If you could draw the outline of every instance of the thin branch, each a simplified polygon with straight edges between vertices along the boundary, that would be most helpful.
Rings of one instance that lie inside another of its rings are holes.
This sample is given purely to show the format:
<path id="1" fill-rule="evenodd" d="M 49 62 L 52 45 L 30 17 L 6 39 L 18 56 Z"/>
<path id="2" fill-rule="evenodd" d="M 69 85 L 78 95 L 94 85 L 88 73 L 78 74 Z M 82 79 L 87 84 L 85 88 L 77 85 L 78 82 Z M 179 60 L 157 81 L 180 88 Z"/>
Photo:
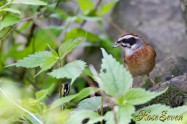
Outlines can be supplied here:
<path id="1" fill-rule="evenodd" d="M 7 6 L 11 4 L 10 3 L 6 3 L 6 4 L 0 7 L 0 11 L 1 10 Z"/>
<path id="2" fill-rule="evenodd" d="M 97 11 L 98 8 L 102 1 L 103 0 L 98 0 L 98 1 L 95 6 L 91 13 L 95 13 L 93 12 Z M 80 25 L 80 27 L 82 27 L 86 24 L 87 20 L 84 20 Z"/>
<path id="3" fill-rule="evenodd" d="M 0 39 L 1 40 L 5 37 L 14 26 L 15 24 L 11 26 L 8 30 Z"/>
<path id="4" fill-rule="evenodd" d="M 108 23 L 112 26 L 119 32 L 122 34 L 126 32 L 119 26 L 115 23 L 109 19 L 105 18 L 106 21 L 108 21 Z"/>
<path id="5" fill-rule="evenodd" d="M 56 5 L 55 8 L 56 10 L 57 8 L 60 4 L 61 0 L 58 0 Z"/>
<path id="6" fill-rule="evenodd" d="M 38 119 L 35 115 L 26 109 L 19 105 L 10 98 L 4 90 L 0 87 L 0 90 L 5 97 L 13 104 L 17 107 L 21 109 L 23 111 L 27 113 L 31 116 L 40 124 L 45 124 L 43 122 Z M 1 79 L 0 84 L 2 81 Z"/>

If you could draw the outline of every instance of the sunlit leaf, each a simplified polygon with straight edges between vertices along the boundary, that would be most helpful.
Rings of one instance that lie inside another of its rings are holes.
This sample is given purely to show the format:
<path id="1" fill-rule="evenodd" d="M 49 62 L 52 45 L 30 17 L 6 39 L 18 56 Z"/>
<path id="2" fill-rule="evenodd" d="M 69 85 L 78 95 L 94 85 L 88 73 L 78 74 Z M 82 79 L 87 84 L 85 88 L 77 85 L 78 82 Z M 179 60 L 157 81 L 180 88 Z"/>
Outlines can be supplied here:
<path id="1" fill-rule="evenodd" d="M 27 57 L 23 58 L 23 59 L 18 61 L 17 63 L 13 64 L 14 65 L 17 67 L 33 68 L 35 67 L 42 66 L 43 66 L 44 62 L 45 64 L 46 59 L 52 57 L 52 56 L 51 52 L 47 51 L 40 51 L 42 52 L 38 52 L 34 54 L 32 54 Z"/>
<path id="2" fill-rule="evenodd" d="M 109 12 L 112 8 L 119 0 L 114 0 L 102 6 L 101 11 L 97 14 L 101 16 L 102 16 Z"/>
<path id="3" fill-rule="evenodd" d="M 100 41 L 100 37 L 99 39 L 98 35 L 94 34 L 91 32 L 85 30 L 81 28 L 75 28 L 73 29 L 68 32 L 67 33 L 65 37 L 66 41 L 67 40 L 78 37 L 85 37 L 86 35 L 86 39 L 87 39 L 92 42 L 96 41 Z"/>
<path id="4" fill-rule="evenodd" d="M 135 113 L 135 109 L 134 106 L 128 105 L 126 106 L 117 106 L 119 107 L 117 113 L 117 120 L 118 124 L 129 124 L 130 123 L 132 118 L 132 114 Z"/>
<path id="5" fill-rule="evenodd" d="M 46 98 L 50 91 L 53 89 L 54 85 L 53 83 L 48 89 L 43 89 L 39 91 L 36 92 L 36 100 L 40 101 Z"/>
<path id="6" fill-rule="evenodd" d="M 90 88 L 85 88 L 78 93 L 73 95 L 68 95 L 70 96 L 63 97 L 54 101 L 52 104 L 50 109 L 53 109 L 60 106 L 60 105 L 64 105 L 62 104 L 69 102 L 73 100 L 74 101 L 78 101 L 88 96 L 89 95 L 93 94 L 99 90 L 97 88 L 89 87 Z"/>
<path id="7" fill-rule="evenodd" d="M 82 121 L 85 119 L 94 120 L 100 117 L 101 116 L 97 113 L 93 111 L 87 110 L 76 110 L 78 111 L 74 111 L 69 119 L 66 124 L 82 124 Z"/>
<path id="8" fill-rule="evenodd" d="M 0 21 L 0 30 L 1 30 L 6 27 L 13 25 L 19 21 L 20 21 L 20 18 L 18 16 L 11 14 L 6 14 L 4 18 L 2 18 L 4 19 Z"/>
<path id="9" fill-rule="evenodd" d="M 62 44 L 61 44 L 58 51 L 61 58 L 63 58 L 69 53 L 83 41 L 82 39 L 71 39 L 66 41 Z"/>
<path id="10" fill-rule="evenodd" d="M 93 0 L 77 0 L 78 3 L 82 11 L 84 11 L 84 12 L 93 10 L 95 5 L 94 4 L 92 1 Z"/>
<path id="11" fill-rule="evenodd" d="M 22 4 L 35 5 L 48 5 L 44 2 L 39 0 L 13 0 L 12 3 L 12 4 L 16 4 L 14 3 L 18 4 Z"/>
<path id="12" fill-rule="evenodd" d="M 51 68 L 58 60 L 58 59 L 53 56 L 54 57 L 51 57 L 47 58 L 43 64 L 41 65 L 41 69 L 36 76 L 42 72 Z"/>
<path id="13" fill-rule="evenodd" d="M 115 112 L 109 111 L 105 114 L 104 119 L 106 122 L 106 124 L 115 124 L 115 120 L 114 113 Z"/>
<path id="14" fill-rule="evenodd" d="M 136 105 L 145 103 L 162 94 L 165 92 L 166 92 L 167 89 L 164 90 L 160 92 L 155 92 L 145 91 L 144 89 L 138 88 L 132 88 L 134 89 L 129 89 L 125 95 L 124 98 L 124 102 L 128 102 L 129 104 Z"/>
<path id="15" fill-rule="evenodd" d="M 10 8 L 7 8 L 0 10 L 1 13 L 1 11 L 5 11 L 17 14 L 21 14 L 22 13 L 18 10 Z"/>
<path id="16" fill-rule="evenodd" d="M 73 83 L 78 76 L 80 76 L 80 75 L 84 69 L 86 65 L 85 62 L 78 60 L 77 61 L 71 62 L 62 67 L 58 69 L 53 70 L 52 72 L 48 73 L 49 75 L 58 79 L 66 78 L 71 79 L 71 84 Z"/>
<path id="17" fill-rule="evenodd" d="M 81 110 L 85 109 L 84 110 L 86 109 L 95 111 L 99 109 L 100 109 L 101 105 L 101 97 L 90 97 L 92 98 L 88 98 L 81 101 L 78 105 L 78 109 L 83 109 Z"/>
<path id="18" fill-rule="evenodd" d="M 122 65 L 118 62 L 110 55 L 109 56 L 103 48 L 102 50 L 103 56 L 101 68 L 100 73 L 99 75 L 102 81 L 103 82 L 98 82 L 101 88 L 108 94 L 112 96 L 121 97 L 119 96 L 124 96 L 125 94 L 132 85 L 132 77 L 130 73 L 125 69 L 123 65 Z"/>

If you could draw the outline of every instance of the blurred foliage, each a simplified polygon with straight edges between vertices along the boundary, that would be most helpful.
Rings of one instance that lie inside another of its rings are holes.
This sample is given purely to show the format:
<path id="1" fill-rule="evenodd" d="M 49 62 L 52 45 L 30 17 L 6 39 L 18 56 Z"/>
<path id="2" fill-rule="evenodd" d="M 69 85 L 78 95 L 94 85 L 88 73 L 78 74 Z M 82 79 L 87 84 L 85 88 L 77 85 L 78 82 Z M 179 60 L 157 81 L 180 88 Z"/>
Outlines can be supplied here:
<path id="1" fill-rule="evenodd" d="M 121 65 L 120 53 L 119 49 L 112 49 L 113 42 L 112 38 L 108 35 L 104 28 L 105 22 L 107 21 L 105 15 L 109 13 L 113 7 L 118 1 L 114 0 L 110 2 L 106 2 L 101 0 L 93 1 L 95 0 L 4 0 L 0 2 L 0 102 L 0 123 L 7 124 L 19 123 L 36 124 L 59 124 L 63 123 L 70 124 L 86 123 L 93 124 L 97 122 L 103 123 L 103 119 L 108 124 L 129 124 L 137 112 L 134 106 L 145 103 L 165 92 L 166 90 L 159 92 L 150 92 L 143 89 L 131 89 L 132 85 L 132 77 L 128 71 Z M 172 113 L 184 114 L 186 106 L 173 110 L 167 106 L 163 106 Z M 99 33 L 89 29 L 85 24 L 90 22 L 95 23 L 98 27 Z M 104 102 L 104 98 L 112 104 L 107 112 L 103 113 Z M 150 109 L 155 113 L 157 108 L 162 108 L 163 105 L 156 105 Z M 70 84 L 70 95 L 65 96 L 69 91 L 69 86 L 65 88 L 65 84 Z M 99 73 L 97 73 L 98 68 L 93 67 L 100 66 L 101 60 L 101 68 Z M 89 62 L 88 58 L 93 58 L 94 61 Z M 100 48 L 102 48 L 102 54 L 102 58 Z M 138 121 L 136 123 L 144 123 Z"/>

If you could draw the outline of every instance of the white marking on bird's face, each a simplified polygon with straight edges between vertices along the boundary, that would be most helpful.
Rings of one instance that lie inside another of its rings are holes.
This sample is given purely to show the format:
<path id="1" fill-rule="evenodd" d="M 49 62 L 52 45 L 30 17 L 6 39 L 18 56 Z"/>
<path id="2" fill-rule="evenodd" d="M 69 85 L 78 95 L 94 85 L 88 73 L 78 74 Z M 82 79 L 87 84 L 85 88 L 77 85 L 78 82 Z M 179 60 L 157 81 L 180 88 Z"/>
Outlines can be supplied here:
<path id="1" fill-rule="evenodd" d="M 125 51 L 125 56 L 130 56 L 139 49 L 138 46 L 138 44 L 135 44 L 130 47 L 123 47 L 123 48 Z"/>
<path id="2" fill-rule="evenodd" d="M 126 47 L 122 48 L 125 50 L 125 56 L 131 56 L 135 51 L 130 48 Z"/>
<path id="3" fill-rule="evenodd" d="M 138 37 L 128 34 L 129 35 L 126 35 L 118 39 L 119 41 L 123 39 L 128 39 L 134 37 L 136 40 Z"/>

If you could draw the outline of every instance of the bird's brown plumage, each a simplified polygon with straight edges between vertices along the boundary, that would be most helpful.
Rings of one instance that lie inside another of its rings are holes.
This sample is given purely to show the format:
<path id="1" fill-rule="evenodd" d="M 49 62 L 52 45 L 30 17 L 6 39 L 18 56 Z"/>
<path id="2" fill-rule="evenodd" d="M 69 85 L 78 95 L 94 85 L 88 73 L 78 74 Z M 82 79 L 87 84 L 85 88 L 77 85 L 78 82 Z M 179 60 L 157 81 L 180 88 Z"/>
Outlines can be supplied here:
<path id="1" fill-rule="evenodd" d="M 128 56 L 125 57 L 124 60 L 128 68 L 128 69 L 133 76 L 135 76 L 148 75 L 153 69 L 155 65 L 156 52 L 155 51 L 149 44 L 145 42 L 143 47 L 133 53 L 132 55 Z"/>

